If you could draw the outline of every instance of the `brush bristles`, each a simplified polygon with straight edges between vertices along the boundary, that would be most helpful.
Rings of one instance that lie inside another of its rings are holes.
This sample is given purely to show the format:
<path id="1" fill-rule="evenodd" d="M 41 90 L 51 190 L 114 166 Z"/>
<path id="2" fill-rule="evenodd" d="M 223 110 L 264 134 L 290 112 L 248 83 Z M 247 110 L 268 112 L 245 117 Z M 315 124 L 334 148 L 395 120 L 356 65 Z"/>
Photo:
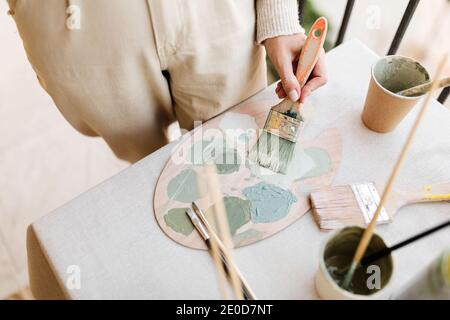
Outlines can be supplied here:
<path id="1" fill-rule="evenodd" d="M 358 225 L 365 226 L 364 218 L 360 208 L 350 185 L 346 186 L 324 187 L 313 191 L 310 196 L 313 215 L 314 219 L 321 229 L 335 229 L 350 225 Z"/>
<path id="2" fill-rule="evenodd" d="M 256 144 L 254 145 L 249 154 L 249 159 L 257 163 L 261 166 L 280 173 L 285 174 L 288 166 L 293 156 L 295 147 L 295 143 L 279 137 L 270 133 L 263 131 Z"/>

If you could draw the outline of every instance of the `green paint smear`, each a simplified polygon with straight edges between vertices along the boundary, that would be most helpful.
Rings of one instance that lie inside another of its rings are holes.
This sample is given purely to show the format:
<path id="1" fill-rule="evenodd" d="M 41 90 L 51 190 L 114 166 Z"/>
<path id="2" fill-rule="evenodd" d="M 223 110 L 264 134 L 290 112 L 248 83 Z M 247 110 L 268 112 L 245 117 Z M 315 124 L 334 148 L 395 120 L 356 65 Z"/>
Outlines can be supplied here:
<path id="1" fill-rule="evenodd" d="M 314 168 L 305 173 L 301 178 L 296 180 L 301 180 L 316 177 L 328 172 L 331 170 L 332 161 L 328 153 L 325 149 L 312 147 L 313 148 L 308 148 L 304 150 L 304 154 L 312 158 L 315 164 Z"/>
<path id="2" fill-rule="evenodd" d="M 243 190 L 243 194 L 250 200 L 252 205 L 251 214 L 251 220 L 255 223 L 270 223 L 282 219 L 288 214 L 291 204 L 297 200 L 292 193 L 274 185 L 263 182 L 260 182 L 254 186 L 248 187 Z"/>
<path id="3" fill-rule="evenodd" d="M 253 242 L 259 240 L 263 237 L 263 233 L 257 230 L 251 229 L 250 229 L 243 232 L 233 236 L 233 242 L 235 246 L 236 247 Z"/>
<path id="4" fill-rule="evenodd" d="M 194 170 L 190 169 L 185 169 L 170 181 L 167 188 L 167 192 L 170 199 L 179 201 L 185 203 L 190 203 L 198 199 L 200 196 L 197 183 L 197 174 Z"/>
<path id="5" fill-rule="evenodd" d="M 180 233 L 186 236 L 190 235 L 194 229 L 192 223 L 188 217 L 186 213 L 186 208 L 175 208 L 168 211 L 168 213 L 164 216 L 164 220 L 167 225 L 173 230 L 178 233 Z"/>
<path id="6" fill-rule="evenodd" d="M 216 166 L 218 174 L 229 174 L 238 171 L 241 163 L 241 160 L 236 149 L 228 147 L 223 139 L 217 139 L 212 138 L 208 139 L 204 139 L 193 144 L 187 155 L 188 162 L 189 161 L 195 165 L 203 165 L 207 163 L 214 163 Z"/>
<path id="7" fill-rule="evenodd" d="M 231 234 L 234 235 L 238 229 L 250 221 L 250 217 L 251 205 L 250 201 L 238 197 L 230 196 L 224 196 L 223 200 L 227 216 L 227 218 Z M 212 221 L 211 225 L 216 225 L 216 223 L 213 223 L 215 220 L 213 205 L 205 212 L 208 221 Z"/>

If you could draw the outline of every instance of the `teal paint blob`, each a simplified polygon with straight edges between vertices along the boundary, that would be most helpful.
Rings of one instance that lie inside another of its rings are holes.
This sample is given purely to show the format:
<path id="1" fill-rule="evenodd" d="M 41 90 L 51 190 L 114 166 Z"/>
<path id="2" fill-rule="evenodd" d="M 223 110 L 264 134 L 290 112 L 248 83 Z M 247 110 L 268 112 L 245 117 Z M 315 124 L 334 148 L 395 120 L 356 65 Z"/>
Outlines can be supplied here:
<path id="1" fill-rule="evenodd" d="M 164 220 L 167 225 L 173 230 L 178 233 L 180 233 L 186 236 L 190 235 L 194 229 L 194 227 L 192 223 L 188 217 L 186 213 L 186 208 L 175 208 L 168 211 L 168 213 L 164 216 Z"/>
<path id="2" fill-rule="evenodd" d="M 254 186 L 248 187 L 243 190 L 245 197 L 250 200 L 252 205 L 251 214 L 251 220 L 255 223 L 270 223 L 282 219 L 288 214 L 291 204 L 297 201 L 296 197 L 289 191 L 287 191 L 277 186 L 263 182 L 260 182 Z"/>
<path id="3" fill-rule="evenodd" d="M 208 163 L 212 163 L 216 165 L 218 175 L 219 174 L 229 174 L 238 171 L 241 163 L 241 159 L 236 149 L 228 147 L 224 139 L 217 139 L 211 138 L 200 140 L 193 144 L 188 152 L 187 159 L 195 165 L 203 165 Z"/>
<path id="4" fill-rule="evenodd" d="M 331 170 L 332 162 L 328 152 L 324 149 L 320 148 L 312 147 L 304 149 L 304 153 L 308 156 L 314 161 L 315 165 L 312 169 L 305 173 L 299 180 L 317 177 L 326 173 Z"/>
<path id="5" fill-rule="evenodd" d="M 251 205 L 250 201 L 238 197 L 230 196 L 223 197 L 223 201 L 225 208 L 228 222 L 231 234 L 234 235 L 238 229 L 250 221 L 250 217 Z M 215 220 L 213 205 L 205 212 L 208 221 L 212 221 L 211 225 L 215 225 Z"/>
<path id="6" fill-rule="evenodd" d="M 198 189 L 197 180 L 197 174 L 194 170 L 190 169 L 183 169 L 177 176 L 170 180 L 167 188 L 167 192 L 170 199 L 179 201 L 185 203 L 190 203 L 196 200 L 200 197 L 200 193 Z"/>

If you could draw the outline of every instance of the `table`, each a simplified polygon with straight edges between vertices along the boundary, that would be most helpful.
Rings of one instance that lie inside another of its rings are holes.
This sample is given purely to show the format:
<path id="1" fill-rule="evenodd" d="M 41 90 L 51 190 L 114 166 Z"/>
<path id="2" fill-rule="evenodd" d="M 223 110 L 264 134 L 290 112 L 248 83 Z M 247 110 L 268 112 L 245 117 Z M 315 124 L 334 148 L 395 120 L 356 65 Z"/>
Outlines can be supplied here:
<path id="1" fill-rule="evenodd" d="M 215 271 L 212 261 L 206 252 L 186 248 L 170 240 L 159 228 L 153 214 L 153 193 L 157 179 L 175 144 L 173 142 L 30 225 L 27 242 L 31 290 L 37 298 L 106 299 L 220 299 Z M 339 184 L 373 181 L 381 183 L 386 181 L 418 110 L 414 109 L 394 132 L 387 134 L 378 134 L 365 129 L 360 117 L 369 80 L 370 66 L 378 57 L 358 40 L 351 40 L 327 53 L 329 84 L 312 95 L 308 101 L 314 106 L 314 117 L 303 133 L 308 139 L 316 136 L 326 128 L 335 127 L 341 132 L 343 143 L 343 159 L 334 183 Z M 310 214 L 305 216 L 283 231 L 263 241 L 234 251 L 235 261 L 260 299 L 316 299 L 314 277 L 318 262 L 318 248 L 327 235 L 316 227 Z M 433 101 L 395 185 L 396 190 L 450 179 L 450 111 L 437 102 Z M 389 245 L 450 218 L 450 203 L 420 204 L 404 208 L 390 225 L 380 226 L 377 230 Z M 450 245 L 450 231 L 443 231 L 395 253 L 394 289 L 398 291 L 435 257 Z M 273 97 L 274 86 L 270 86 L 250 99 L 255 100 Z"/>

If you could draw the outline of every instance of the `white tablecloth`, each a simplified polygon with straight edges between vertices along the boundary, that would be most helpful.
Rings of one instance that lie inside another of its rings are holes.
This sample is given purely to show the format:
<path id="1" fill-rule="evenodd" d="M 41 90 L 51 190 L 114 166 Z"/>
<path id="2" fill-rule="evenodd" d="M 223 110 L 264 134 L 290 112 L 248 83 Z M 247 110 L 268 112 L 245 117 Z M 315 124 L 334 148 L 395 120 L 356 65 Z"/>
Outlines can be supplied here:
<path id="1" fill-rule="evenodd" d="M 186 248 L 169 239 L 160 229 L 154 217 L 152 199 L 156 182 L 174 144 L 170 144 L 34 223 L 28 232 L 28 251 L 31 288 L 37 298 L 62 297 L 77 299 L 117 298 L 156 299 L 220 299 L 213 263 L 206 252 Z M 328 127 L 339 128 L 343 141 L 343 159 L 334 183 L 339 184 L 373 181 L 381 183 L 387 179 L 417 112 L 417 107 L 393 133 L 377 134 L 366 129 L 359 120 L 368 84 L 371 65 L 378 57 L 358 40 L 352 40 L 329 52 L 326 57 L 328 66 L 329 83 L 311 96 L 308 101 L 315 107 L 314 118 L 303 133 L 308 138 L 313 138 Z M 319 244 L 328 236 L 317 228 L 310 215 L 305 216 L 283 231 L 263 241 L 235 250 L 235 257 L 238 265 L 259 298 L 266 299 L 315 299 L 314 276 L 317 269 Z M 407 160 L 394 188 L 417 187 L 426 184 L 450 179 L 450 111 L 434 101 L 422 124 Z M 450 203 L 414 205 L 403 209 L 391 224 L 379 227 L 378 231 L 390 245 L 450 217 Z M 450 232 L 445 230 L 395 253 L 394 288 L 398 291 L 450 243 Z M 79 269 L 81 276 L 81 287 L 70 290 L 65 284 L 70 283 Z M 251 99 L 266 99 L 273 95 L 273 85 Z"/>

